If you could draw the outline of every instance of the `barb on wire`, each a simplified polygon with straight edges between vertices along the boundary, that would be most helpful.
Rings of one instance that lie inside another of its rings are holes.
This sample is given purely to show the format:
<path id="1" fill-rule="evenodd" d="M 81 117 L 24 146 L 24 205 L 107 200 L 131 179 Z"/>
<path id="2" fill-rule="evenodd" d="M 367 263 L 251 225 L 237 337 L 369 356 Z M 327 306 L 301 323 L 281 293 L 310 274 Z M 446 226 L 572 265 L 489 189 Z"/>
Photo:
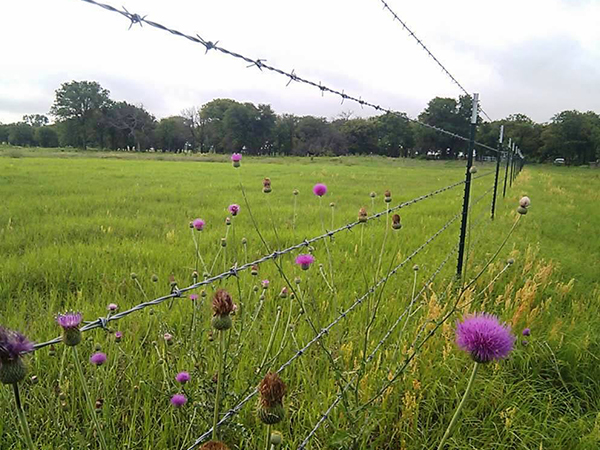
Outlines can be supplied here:
<path id="1" fill-rule="evenodd" d="M 193 36 L 184 33 L 161 24 L 147 19 L 143 16 L 132 14 L 126 11 L 121 11 L 109 5 L 92 0 L 80 0 L 88 3 L 93 4 L 115 13 L 122 15 L 130 20 L 138 20 L 153 27 L 202 45 L 207 50 L 214 50 L 232 57 L 242 60 L 251 66 L 260 64 L 260 67 L 283 76 L 290 79 L 287 84 L 288 86 L 292 81 L 296 81 L 311 86 L 318 89 L 323 93 L 327 92 L 358 103 L 361 107 L 366 106 L 376 110 L 391 114 L 454 138 L 469 142 L 469 138 L 418 120 L 407 117 L 404 113 L 381 106 L 358 97 L 346 94 L 342 91 L 332 88 L 302 77 L 296 74 L 294 70 L 289 72 L 267 64 L 263 60 L 251 58 L 217 45 L 218 41 L 214 43 L 205 40 L 199 37 L 199 35 Z M 476 141 L 475 144 L 491 151 L 498 152 L 499 150 L 482 143 Z"/>
<path id="2" fill-rule="evenodd" d="M 400 263 L 391 270 L 360 297 L 355 300 L 348 308 L 340 313 L 330 324 L 325 327 L 290 358 L 277 369 L 276 373 L 280 373 L 293 363 L 297 359 L 301 357 L 309 348 L 327 334 L 336 325 L 344 319 L 360 305 L 362 304 L 367 297 L 375 292 L 380 286 L 384 284 L 403 267 L 432 242 L 452 224 L 458 219 L 462 213 L 459 213 L 452 218 L 426 241 L 416 249 Z M 248 402 L 252 397 L 258 393 L 258 389 L 254 388 L 242 401 L 225 413 L 221 420 L 215 425 L 220 426 L 240 411 L 244 404 Z M 187 450 L 192 450 L 206 439 L 211 436 L 213 428 L 211 427 L 194 442 Z"/>
<path id="3" fill-rule="evenodd" d="M 435 62 L 442 70 L 452 81 L 453 83 L 457 85 L 462 92 L 469 97 L 473 97 L 472 96 L 447 69 L 439 60 L 429 49 L 420 38 L 418 38 L 414 32 L 409 28 L 405 21 L 404 21 L 393 11 L 385 0 L 380 0 L 383 5 L 385 10 L 388 10 L 395 20 L 397 20 L 401 25 L 409 34 L 423 49 Z M 485 115 L 488 120 L 493 121 L 486 112 L 480 107 L 481 112 Z"/>
<path id="4" fill-rule="evenodd" d="M 306 239 L 299 243 L 282 250 L 275 251 L 258 259 L 238 267 L 233 267 L 224 272 L 193 284 L 183 288 L 173 289 L 170 294 L 148 301 L 139 304 L 129 309 L 105 318 L 103 317 L 87 323 L 81 329 L 81 331 L 87 331 L 98 328 L 105 328 L 109 322 L 119 320 L 133 313 L 148 307 L 157 305 L 174 298 L 179 297 L 186 292 L 232 276 L 237 276 L 239 272 L 249 269 L 254 265 L 258 265 L 267 261 L 311 245 L 311 244 L 329 237 L 346 230 L 350 230 L 361 223 L 360 221 L 355 221 L 342 226 L 334 230 L 326 232 L 310 239 Z M 368 217 L 367 221 L 377 219 L 391 212 L 399 210 L 459 186 L 466 182 L 463 180 L 420 196 Z M 60 343 L 63 338 L 57 337 L 54 339 L 34 345 L 34 350 Z M 93 1 L 91 0 L 81 0 L 84 1 Z"/>

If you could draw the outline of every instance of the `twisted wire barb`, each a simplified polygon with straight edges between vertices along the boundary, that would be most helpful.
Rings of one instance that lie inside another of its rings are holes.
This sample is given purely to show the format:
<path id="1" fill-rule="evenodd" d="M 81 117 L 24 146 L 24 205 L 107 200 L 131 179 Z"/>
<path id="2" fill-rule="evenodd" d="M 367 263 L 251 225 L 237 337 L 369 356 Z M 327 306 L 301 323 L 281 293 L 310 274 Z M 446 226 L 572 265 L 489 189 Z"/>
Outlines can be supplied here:
<path id="1" fill-rule="evenodd" d="M 270 260 L 310 245 L 315 242 L 325 239 L 345 230 L 350 230 L 362 222 L 355 221 L 331 231 L 326 231 L 325 233 L 289 247 L 283 250 L 277 250 L 254 261 L 250 262 L 238 267 L 233 267 L 227 271 L 180 289 L 176 285 L 170 294 L 148 301 L 139 304 L 129 309 L 113 315 L 99 318 L 94 321 L 88 322 L 80 329 L 83 332 L 98 328 L 106 329 L 109 322 L 119 320 L 133 313 L 148 307 L 157 305 L 174 298 L 181 297 L 183 293 L 212 283 L 232 276 L 236 276 L 240 272 Z M 368 217 L 367 221 L 373 220 L 384 216 L 390 212 L 396 211 L 437 195 L 465 183 L 463 180 L 420 196 L 391 208 Z M 63 340 L 60 336 L 53 339 L 33 346 L 35 350 L 51 345 L 58 344 Z"/>
<path id="2" fill-rule="evenodd" d="M 320 82 L 316 82 L 302 77 L 296 74 L 294 70 L 290 72 L 283 70 L 265 63 L 266 59 L 253 59 L 218 45 L 218 41 L 214 42 L 203 39 L 200 35 L 193 36 L 171 28 L 156 22 L 146 19 L 146 16 L 142 16 L 130 13 L 126 10 L 122 11 L 115 8 L 107 4 L 101 3 L 94 0 L 80 0 L 88 3 L 93 4 L 111 12 L 117 13 L 125 17 L 130 20 L 132 24 L 139 23 L 141 26 L 143 23 L 201 45 L 205 48 L 207 54 L 209 50 L 214 50 L 232 57 L 242 60 L 249 65 L 248 67 L 256 66 L 259 70 L 265 69 L 283 76 L 289 79 L 287 86 L 293 81 L 302 83 L 318 89 L 323 93 L 327 92 L 340 97 L 342 101 L 349 100 L 358 103 L 361 107 L 367 106 L 377 111 L 388 113 L 454 138 L 469 142 L 469 138 L 462 136 L 439 127 L 422 122 L 417 119 L 410 118 L 403 113 L 379 105 L 362 99 L 362 97 L 357 97 L 336 89 L 328 87 Z M 476 141 L 475 144 L 483 148 L 496 152 L 500 150 Z"/>
<path id="3" fill-rule="evenodd" d="M 416 311 L 411 314 L 412 307 L 416 301 L 431 284 L 458 248 L 458 244 L 456 244 L 424 284 L 423 288 L 412 298 L 408 306 L 406 307 L 393 326 L 383 339 L 387 339 L 393 330 L 406 314 L 410 314 L 411 317 Z M 339 403 L 347 389 L 352 386 L 349 381 L 338 394 L 326 411 L 319 419 L 313 428 L 297 448 L 297 450 L 303 450 L 311 439 L 316 433 L 320 427 Z M 381 340 L 378 345 L 365 361 L 365 363 L 369 363 L 382 346 L 384 340 Z M 461 215 L 459 214 L 451 220 L 455 220 Z"/>
<path id="4" fill-rule="evenodd" d="M 429 49 L 420 38 L 419 39 L 416 35 L 400 17 L 393 11 L 385 0 L 380 0 L 383 5 L 385 10 L 388 10 L 395 20 L 397 20 L 401 25 L 409 34 L 423 49 L 452 81 L 453 83 L 457 85 L 462 92 L 469 97 L 472 98 L 472 96 L 447 69 L 439 60 Z M 481 106 L 479 106 L 480 111 L 484 114 L 489 121 L 493 121 L 486 112 L 485 112 Z"/>
<path id="5" fill-rule="evenodd" d="M 338 315 L 330 324 L 325 327 L 290 358 L 280 366 L 276 373 L 280 373 L 293 363 L 297 359 L 301 357 L 310 347 L 330 331 L 334 326 L 347 317 L 347 315 L 353 311 L 370 295 L 380 286 L 385 283 L 403 267 L 452 224 L 463 213 L 460 213 L 452 218 L 424 243 L 421 245 L 370 288 L 362 296 L 358 298 L 345 310 Z M 254 388 L 246 397 L 235 406 L 226 412 L 216 425 L 218 427 L 220 426 L 240 411 L 243 406 L 253 397 L 258 393 L 258 389 Z M 201 435 L 187 450 L 192 450 L 206 439 L 211 436 L 213 428 L 212 427 Z"/>

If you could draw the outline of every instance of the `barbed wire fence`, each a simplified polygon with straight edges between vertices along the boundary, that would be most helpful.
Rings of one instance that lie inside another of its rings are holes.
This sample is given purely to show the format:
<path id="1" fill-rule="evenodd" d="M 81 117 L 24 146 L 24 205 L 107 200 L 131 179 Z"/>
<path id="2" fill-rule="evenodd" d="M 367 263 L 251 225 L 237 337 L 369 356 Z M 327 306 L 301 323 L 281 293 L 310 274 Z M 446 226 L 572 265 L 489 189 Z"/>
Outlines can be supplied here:
<path id="1" fill-rule="evenodd" d="M 122 16 L 130 21 L 130 29 L 137 24 L 145 24 L 202 45 L 206 52 L 213 50 L 241 60 L 260 70 L 267 70 L 288 78 L 287 86 L 293 82 L 303 83 L 318 89 L 323 93 L 328 93 L 341 97 L 342 101 L 349 100 L 377 111 L 396 115 L 445 135 L 468 142 L 469 148 L 465 179 L 427 193 L 367 217 L 366 222 L 378 219 L 458 187 L 464 186 L 463 208 L 404 259 L 373 284 L 347 308 L 342 311 L 326 326 L 315 332 L 314 336 L 277 369 L 276 373 L 281 373 L 304 355 L 315 344 L 320 342 L 338 324 L 344 321 L 364 303 L 366 299 L 381 288 L 381 294 L 389 280 L 461 218 L 461 229 L 458 242 L 451 249 L 425 282 L 417 294 L 412 295 L 407 305 L 364 360 L 365 366 L 373 361 L 374 357 L 385 347 L 389 339 L 403 322 L 401 336 L 409 320 L 422 309 L 423 303 L 417 305 L 418 301 L 430 287 L 454 254 L 459 253 L 457 275 L 461 280 L 466 236 L 471 234 L 486 218 L 487 214 L 481 216 L 474 226 L 466 226 L 470 211 L 493 191 L 490 219 L 494 219 L 499 181 L 499 172 L 503 151 L 501 135 L 498 149 L 474 140 L 474 130 L 477 120 L 472 120 L 470 137 L 465 137 L 444 129 L 407 117 L 402 113 L 352 95 L 346 94 L 344 90 L 335 89 L 301 77 L 293 70 L 289 72 L 266 64 L 265 59 L 253 59 L 227 49 L 214 42 L 203 39 L 200 35 L 192 36 L 150 20 L 143 16 L 92 0 L 81 0 Z M 233 277 L 250 268 L 271 261 L 277 262 L 279 258 L 310 246 L 344 231 L 349 231 L 366 221 L 358 220 L 321 234 L 239 266 L 235 265 L 228 270 L 182 288 L 172 284 L 171 293 L 138 304 L 127 310 L 88 322 L 80 329 L 84 332 L 99 328 L 107 330 L 110 323 L 169 300 L 183 297 L 186 292 Z M 512 141 L 507 152 L 503 192 L 505 197 L 507 185 L 511 186 L 517 175 L 523 167 L 524 156 Z M 475 146 L 496 152 L 496 169 L 477 176 L 473 171 L 473 155 Z M 345 391 L 353 386 L 358 386 L 357 382 L 348 381 L 297 449 L 303 449 L 340 402 Z M 463 285 L 448 314 L 441 319 L 446 321 L 458 308 L 458 301 L 497 256 L 516 227 L 517 221 L 508 233 L 497 251 L 473 280 Z M 258 389 L 249 385 L 241 401 L 224 413 L 217 423 L 218 428 L 239 412 L 258 393 Z M 474 181 L 495 174 L 494 183 L 472 202 L 470 196 L 470 189 Z M 419 333 L 411 345 L 415 350 L 406 364 L 414 358 L 419 350 L 444 322 L 440 322 L 418 343 Z M 462 86 L 404 23 L 400 21 L 408 31 L 464 92 L 468 94 Z M 62 342 L 61 336 L 33 346 L 35 351 Z M 194 441 L 188 450 L 194 449 L 210 436 L 213 431 L 212 427 Z M 479 113 L 478 95 L 473 94 L 473 117 L 477 118 Z M 384 0 L 383 5 L 397 18 Z M 494 279 L 492 283 L 505 271 L 506 267 Z"/>

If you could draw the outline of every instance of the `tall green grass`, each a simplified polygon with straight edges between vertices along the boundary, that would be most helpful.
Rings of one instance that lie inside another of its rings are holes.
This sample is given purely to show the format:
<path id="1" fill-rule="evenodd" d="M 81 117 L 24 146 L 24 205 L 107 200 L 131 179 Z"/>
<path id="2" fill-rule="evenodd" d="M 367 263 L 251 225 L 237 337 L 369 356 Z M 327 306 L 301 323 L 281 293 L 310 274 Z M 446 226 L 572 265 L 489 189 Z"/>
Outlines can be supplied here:
<path id="1" fill-rule="evenodd" d="M 203 258 L 214 274 L 267 253 L 250 217 L 246 200 L 270 249 L 280 249 L 356 219 L 361 206 L 371 213 L 384 210 L 383 191 L 391 189 L 394 205 L 463 179 L 464 163 L 362 158 L 245 158 L 239 170 L 218 156 L 214 161 L 188 156 L 137 155 L 62 153 L 61 157 L 40 150 L 0 159 L 0 324 L 18 329 L 39 342 L 60 334 L 53 315 L 71 309 L 82 311 L 88 321 L 105 315 L 108 303 L 118 303 L 120 310 L 169 292 L 171 276 L 182 287 L 190 284 L 197 260 L 188 222 L 199 216 L 208 222 L 204 231 L 196 233 Z M 106 366 L 85 368 L 93 395 L 105 401 L 98 414 L 111 448 L 184 449 L 211 426 L 219 345 L 210 332 L 210 297 L 218 286 L 230 291 L 239 307 L 227 345 L 223 411 L 235 405 L 269 369 L 276 369 L 315 335 L 306 318 L 319 330 L 456 214 L 462 205 L 462 186 L 401 210 L 403 229 L 393 232 L 383 217 L 313 245 L 317 262 L 306 273 L 294 265 L 292 254 L 277 259 L 285 275 L 302 296 L 304 315 L 298 299 L 278 297 L 285 280 L 272 261 L 260 265 L 258 277 L 248 271 L 205 288 L 206 296 L 194 302 L 183 296 L 109 324 L 125 334 L 119 344 L 111 332 L 96 330 L 86 333 L 80 351 L 82 358 L 100 347 L 110 357 Z M 465 298 L 472 299 L 504 268 L 507 257 L 517 261 L 469 307 L 496 313 L 519 333 L 526 326 L 533 330 L 527 347 L 520 343 L 510 360 L 484 369 L 448 448 L 493 448 L 594 449 L 600 444 L 599 289 L 597 263 L 600 259 L 599 214 L 600 176 L 592 170 L 527 166 L 498 205 L 496 221 L 489 221 L 490 194 L 470 211 L 472 229 L 466 280 L 475 275 L 493 254 L 515 219 L 519 196 L 530 195 L 533 204 L 504 249 Z M 465 386 L 470 361 L 453 344 L 453 318 L 440 329 L 381 398 L 365 409 L 361 407 L 401 365 L 412 341 L 426 321 L 440 319 L 456 295 L 455 256 L 450 260 L 426 294 L 415 303 L 420 307 L 399 337 L 400 327 L 370 365 L 364 366 L 365 330 L 379 304 L 366 344 L 369 354 L 410 301 L 414 286 L 413 264 L 418 264 L 417 291 L 457 242 L 459 220 L 321 340 L 325 350 L 317 343 L 281 375 L 289 387 L 286 418 L 280 425 L 286 448 L 296 448 L 337 395 L 341 377 L 352 380 L 361 369 L 360 382 L 331 414 L 309 444 L 309 448 L 429 449 L 439 441 Z M 36 446 L 43 449 L 99 448 L 84 411 L 85 405 L 71 360 L 59 346 L 40 350 L 29 358 L 30 373 L 40 381 L 23 385 L 23 395 Z M 254 415 L 254 399 L 222 429 L 223 440 L 233 448 L 263 448 L 264 430 Z M 0 389 L 0 448 L 23 449 L 9 389 Z M 172 408 L 168 398 L 181 390 L 173 378 L 180 369 L 189 371 L 193 380 L 185 388 L 190 402 L 181 409 Z M 228 204 L 239 203 L 242 209 L 232 228 L 225 225 Z M 474 181 L 473 200 L 494 182 L 492 175 Z M 327 184 L 329 191 L 320 203 L 310 190 L 317 181 Z M 262 194 L 262 178 L 272 179 L 273 193 Z M 263 278 L 272 281 L 261 300 Z M 162 335 L 172 333 L 175 344 L 167 345 Z M 297 215 L 294 219 L 294 189 L 298 189 Z M 477 175 L 493 170 L 494 165 L 483 165 Z M 376 192 L 374 212 L 369 192 Z M 130 275 L 135 272 L 143 293 Z M 272 350 L 265 355 L 272 334 Z"/>

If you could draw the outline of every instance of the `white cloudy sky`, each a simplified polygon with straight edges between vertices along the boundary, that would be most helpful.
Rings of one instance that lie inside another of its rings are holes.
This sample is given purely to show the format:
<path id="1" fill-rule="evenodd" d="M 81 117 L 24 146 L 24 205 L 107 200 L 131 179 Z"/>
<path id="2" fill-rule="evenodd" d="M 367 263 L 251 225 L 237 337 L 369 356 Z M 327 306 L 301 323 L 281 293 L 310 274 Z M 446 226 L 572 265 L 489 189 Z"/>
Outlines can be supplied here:
<path id="1" fill-rule="evenodd" d="M 72 80 L 95 80 L 111 91 L 112 98 L 143 105 L 158 117 L 173 115 L 190 106 L 198 106 L 218 96 L 272 105 L 276 112 L 333 117 L 346 110 L 364 116 L 374 113 L 347 102 L 341 105 L 339 99 L 295 82 L 286 88 L 287 80 L 279 75 L 259 72 L 256 68 L 246 68 L 244 63 L 213 51 L 205 55 L 201 46 L 147 26 L 129 29 L 127 19 L 80 0 L 1 0 L 0 5 L 0 122 L 9 123 L 29 113 L 47 113 L 60 83 Z M 117 8 L 123 5 L 129 10 L 176 29 L 218 42 L 224 47 L 251 57 L 266 59 L 268 63 L 376 103 L 416 116 L 434 96 L 458 97 L 460 91 L 382 7 L 381 0 L 105 0 Z M 600 111 L 600 0 L 507 0 L 500 2 L 465 0 L 388 0 L 390 7 L 402 18 L 470 92 L 479 92 L 484 109 L 494 120 L 519 111 L 540 122 L 548 121 L 555 113 L 567 109 Z"/>

